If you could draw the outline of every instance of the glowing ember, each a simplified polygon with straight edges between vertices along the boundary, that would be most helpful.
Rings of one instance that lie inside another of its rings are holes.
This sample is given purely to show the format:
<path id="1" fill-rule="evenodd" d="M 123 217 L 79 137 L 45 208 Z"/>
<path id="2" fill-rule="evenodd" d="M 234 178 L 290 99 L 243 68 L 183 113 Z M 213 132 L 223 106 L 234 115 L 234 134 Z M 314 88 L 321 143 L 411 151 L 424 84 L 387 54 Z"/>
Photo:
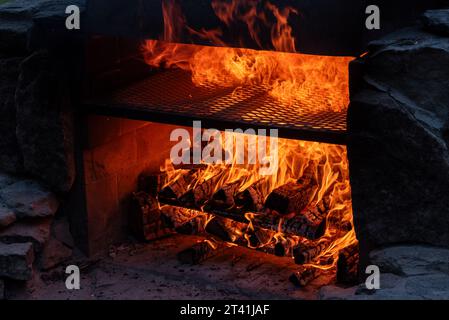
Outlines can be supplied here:
<path id="1" fill-rule="evenodd" d="M 264 87 L 271 96 L 288 105 L 294 104 L 295 100 L 313 99 L 313 95 L 329 96 L 328 104 L 322 108 L 339 112 L 347 107 L 349 99 L 348 94 L 348 63 L 353 58 L 307 55 L 296 53 L 295 40 L 292 36 L 292 30 L 288 23 L 289 17 L 298 13 L 293 9 L 289 8 L 280 9 L 268 2 L 261 8 L 258 1 L 234 0 L 230 2 L 214 0 L 211 4 L 217 16 L 225 25 L 230 27 L 236 23 L 245 23 L 251 38 L 260 45 L 259 31 L 261 25 L 266 25 L 268 14 L 276 20 L 271 29 L 271 44 L 277 52 L 223 47 L 227 45 L 220 38 L 221 30 L 206 30 L 196 31 L 186 25 L 185 19 L 179 7 L 172 1 L 163 1 L 163 13 L 165 24 L 165 31 L 162 40 L 147 40 L 143 46 L 145 59 L 148 64 L 155 67 L 177 67 L 192 73 L 192 83 L 198 86 L 207 85 L 231 86 L 259 85 Z M 180 35 L 185 32 L 203 39 L 207 39 L 210 43 L 222 47 L 213 47 L 179 44 Z"/>

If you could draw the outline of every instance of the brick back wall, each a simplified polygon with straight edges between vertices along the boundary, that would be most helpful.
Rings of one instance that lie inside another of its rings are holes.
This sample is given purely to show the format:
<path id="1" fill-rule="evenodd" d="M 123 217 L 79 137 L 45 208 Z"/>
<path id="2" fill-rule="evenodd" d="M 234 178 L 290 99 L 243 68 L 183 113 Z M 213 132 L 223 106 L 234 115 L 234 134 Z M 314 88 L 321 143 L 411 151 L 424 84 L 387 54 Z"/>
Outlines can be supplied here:
<path id="1" fill-rule="evenodd" d="M 106 253 L 110 245 L 124 240 L 127 235 L 127 218 L 131 192 L 136 191 L 138 175 L 143 171 L 159 172 L 160 167 L 169 156 L 171 147 L 176 143 L 170 141 L 170 134 L 177 126 L 118 118 L 89 115 L 87 121 L 88 138 L 87 145 L 83 151 L 84 183 L 87 217 L 88 252 L 92 256 Z"/>

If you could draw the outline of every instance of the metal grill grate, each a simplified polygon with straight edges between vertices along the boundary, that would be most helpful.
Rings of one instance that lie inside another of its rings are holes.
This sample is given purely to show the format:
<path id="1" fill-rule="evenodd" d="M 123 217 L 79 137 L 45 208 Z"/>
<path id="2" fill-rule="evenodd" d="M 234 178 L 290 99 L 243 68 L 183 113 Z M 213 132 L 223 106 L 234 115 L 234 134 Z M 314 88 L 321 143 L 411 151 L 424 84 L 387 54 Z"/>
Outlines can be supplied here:
<path id="1" fill-rule="evenodd" d="M 192 120 L 202 120 L 204 127 L 214 127 L 218 129 L 251 128 L 277 128 L 281 137 L 345 144 L 346 122 L 346 112 L 333 112 L 326 109 L 329 97 L 311 93 L 301 101 L 297 101 L 293 104 L 284 104 L 268 95 L 266 88 L 259 86 L 231 87 L 203 86 L 197 87 L 192 84 L 190 73 L 180 70 L 174 69 L 157 73 L 137 83 L 102 97 L 92 99 L 86 103 L 92 111 L 110 115 L 116 115 L 151 121 L 159 121 L 167 123 L 190 125 Z"/>

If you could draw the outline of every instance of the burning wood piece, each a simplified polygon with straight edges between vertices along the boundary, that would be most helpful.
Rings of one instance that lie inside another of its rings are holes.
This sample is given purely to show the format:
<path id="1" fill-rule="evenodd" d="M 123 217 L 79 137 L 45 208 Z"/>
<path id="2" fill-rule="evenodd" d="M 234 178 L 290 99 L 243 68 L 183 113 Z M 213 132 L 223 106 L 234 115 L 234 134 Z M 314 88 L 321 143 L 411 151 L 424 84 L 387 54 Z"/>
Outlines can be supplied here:
<path id="1" fill-rule="evenodd" d="M 312 267 L 306 266 L 308 267 L 302 266 L 300 266 L 300 269 L 292 274 L 289 279 L 295 286 L 300 287 L 304 287 L 307 285 L 313 280 L 319 276 L 319 269 Z"/>
<path id="2" fill-rule="evenodd" d="M 253 184 L 248 188 L 242 192 L 238 193 L 235 197 L 235 202 L 237 206 L 241 207 L 243 211 L 248 211 L 259 212 L 263 210 L 264 204 L 264 199 L 263 188 L 266 183 L 266 179 L 261 179 Z"/>
<path id="3" fill-rule="evenodd" d="M 273 210 L 282 215 L 301 212 L 308 204 L 313 194 L 315 183 L 314 185 L 314 180 L 308 177 L 304 177 L 294 182 L 290 182 L 275 189 L 270 193 L 265 203 L 266 208 Z"/>
<path id="4" fill-rule="evenodd" d="M 187 192 L 179 199 L 182 204 L 188 207 L 199 207 L 212 197 L 212 196 L 217 184 L 221 178 L 221 174 L 218 174 L 210 178 L 197 185 L 192 189 Z"/>
<path id="5" fill-rule="evenodd" d="M 217 208 L 226 209 L 224 208 L 229 208 L 235 205 L 235 203 L 234 198 L 243 182 L 243 178 L 234 182 L 226 184 L 215 193 L 212 198 L 213 202 L 212 206 Z"/>
<path id="6" fill-rule="evenodd" d="M 164 223 L 161 219 L 161 212 L 160 212 L 157 199 L 153 196 L 145 192 L 141 191 L 142 192 L 133 193 L 131 200 L 131 204 L 129 220 L 130 229 L 133 235 L 140 240 L 154 240 L 173 233 L 169 226 Z"/>
<path id="7" fill-rule="evenodd" d="M 243 223 L 220 217 L 215 217 L 206 225 L 206 232 L 210 234 L 215 236 L 224 241 L 231 242 L 235 242 L 241 239 L 247 226 Z"/>
<path id="8" fill-rule="evenodd" d="M 248 227 L 246 224 L 238 222 L 226 218 L 216 217 L 207 224 L 206 229 L 207 233 L 220 239 L 221 240 L 234 243 L 243 247 L 249 247 L 265 253 L 275 255 L 275 248 L 273 238 L 274 232 L 270 230 L 266 230 L 258 228 L 251 232 L 245 231 Z"/>
<path id="9" fill-rule="evenodd" d="M 205 231 L 209 234 L 218 238 L 223 241 L 228 242 L 232 242 L 232 236 L 227 228 L 225 228 L 224 224 L 220 222 L 218 218 L 213 218 L 212 220 L 208 222 L 205 228 Z"/>
<path id="10" fill-rule="evenodd" d="M 273 214 L 255 214 L 251 222 L 256 226 L 275 231 L 280 231 L 284 233 L 301 236 L 310 239 L 316 239 L 322 236 L 325 230 L 325 218 L 328 212 L 328 202 L 327 198 L 323 198 L 317 205 L 310 204 L 299 214 L 291 218 L 285 218 L 281 216 Z"/>
<path id="11" fill-rule="evenodd" d="M 173 206 L 167 205 L 161 208 L 161 218 L 167 226 L 173 228 L 177 232 L 183 234 L 196 234 L 200 233 L 204 231 L 204 226 L 207 219 L 207 215 L 199 211 L 191 209 Z"/>
<path id="12" fill-rule="evenodd" d="M 335 237 L 343 237 L 346 233 L 350 232 L 353 228 L 351 221 L 345 220 L 344 214 L 340 212 L 332 212 L 334 213 L 327 218 L 328 228 L 329 232 Z"/>
<path id="13" fill-rule="evenodd" d="M 180 262 L 184 264 L 189 264 L 193 265 L 198 264 L 221 253 L 229 247 L 224 243 L 208 240 L 204 240 L 204 241 L 197 243 L 191 247 L 178 253 L 177 257 Z"/>
<path id="14" fill-rule="evenodd" d="M 193 170 L 181 170 L 179 176 L 171 181 L 169 181 L 167 185 L 159 192 L 159 198 L 164 202 L 177 202 L 178 199 L 188 191 L 190 184 L 193 183 L 197 176 L 197 172 Z"/>
<path id="15" fill-rule="evenodd" d="M 278 241 L 275 246 L 275 255 L 280 257 L 289 256 L 293 256 L 293 252 L 296 247 L 298 246 L 297 243 L 298 242 L 293 239 L 284 236 L 282 239 L 278 240 Z"/>
<path id="16" fill-rule="evenodd" d="M 359 250 L 359 246 L 358 241 L 341 250 L 338 257 L 337 266 L 337 282 L 343 284 L 352 285 L 357 283 L 358 279 Z"/>
<path id="17" fill-rule="evenodd" d="M 255 228 L 251 233 L 249 240 L 252 247 L 260 247 L 269 244 L 272 239 L 273 239 L 274 233 L 273 231 L 259 228 Z"/>
<path id="18" fill-rule="evenodd" d="M 310 243 L 303 243 L 298 246 L 294 248 L 293 253 L 295 263 L 300 264 L 305 264 L 310 263 L 314 261 L 323 253 L 330 247 L 331 241 L 325 240 L 326 241 L 321 241 L 317 243 L 316 242 Z"/>

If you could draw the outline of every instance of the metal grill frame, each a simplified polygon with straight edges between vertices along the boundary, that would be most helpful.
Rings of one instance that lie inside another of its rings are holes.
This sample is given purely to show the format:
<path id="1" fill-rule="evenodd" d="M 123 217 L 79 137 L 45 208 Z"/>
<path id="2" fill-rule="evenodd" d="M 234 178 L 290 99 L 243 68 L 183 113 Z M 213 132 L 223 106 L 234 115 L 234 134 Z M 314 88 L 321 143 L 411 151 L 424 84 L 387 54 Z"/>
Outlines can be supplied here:
<path id="1" fill-rule="evenodd" d="M 84 110 L 88 113 L 185 126 L 192 126 L 192 121 L 201 120 L 203 128 L 214 128 L 219 130 L 232 129 L 278 129 L 279 137 L 344 145 L 346 144 L 346 111 L 338 112 L 328 111 L 323 108 L 317 113 L 321 102 L 325 103 L 327 97 L 311 96 L 306 103 L 301 105 L 295 104 L 287 106 L 269 96 L 265 88 L 256 86 L 238 88 L 234 87 L 215 87 L 209 86 L 195 87 L 191 81 L 189 73 L 178 69 L 159 71 L 142 80 L 109 93 L 88 99 L 84 103 Z M 316 105 L 307 105 L 314 102 Z"/>

